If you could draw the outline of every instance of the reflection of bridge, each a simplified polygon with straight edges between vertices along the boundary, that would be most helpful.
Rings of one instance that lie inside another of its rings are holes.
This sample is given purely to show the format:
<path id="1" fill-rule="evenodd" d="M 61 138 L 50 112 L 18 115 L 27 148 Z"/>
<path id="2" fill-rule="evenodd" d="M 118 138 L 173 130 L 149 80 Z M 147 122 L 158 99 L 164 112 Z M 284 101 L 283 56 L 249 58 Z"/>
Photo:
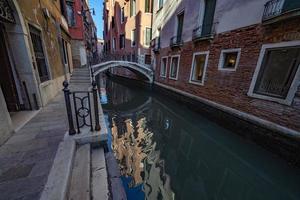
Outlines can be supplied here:
<path id="1" fill-rule="evenodd" d="M 138 63 L 140 62 L 136 62 L 121 60 L 113 60 L 109 61 L 94 65 L 92 67 L 94 71 L 94 75 L 96 75 L 110 68 L 117 67 L 124 67 L 137 73 L 139 73 L 143 75 L 148 79 L 150 83 L 153 83 L 153 78 L 154 74 L 153 71 L 149 65 Z"/>

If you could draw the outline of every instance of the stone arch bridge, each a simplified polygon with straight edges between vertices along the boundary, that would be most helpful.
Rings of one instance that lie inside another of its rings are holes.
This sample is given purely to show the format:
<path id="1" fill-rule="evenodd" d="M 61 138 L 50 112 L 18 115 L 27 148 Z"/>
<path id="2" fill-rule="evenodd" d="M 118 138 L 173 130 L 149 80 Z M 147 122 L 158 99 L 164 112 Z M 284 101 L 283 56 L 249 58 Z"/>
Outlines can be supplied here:
<path id="1" fill-rule="evenodd" d="M 151 69 L 151 65 L 142 64 L 137 62 L 126 61 L 120 60 L 111 60 L 113 61 L 109 61 L 103 62 L 99 64 L 93 65 L 92 68 L 94 70 L 94 74 L 95 76 L 100 73 L 110 68 L 117 67 L 123 67 L 135 72 L 143 75 L 148 79 L 149 83 L 151 83 L 152 84 L 154 80 L 154 73 L 152 67 Z"/>

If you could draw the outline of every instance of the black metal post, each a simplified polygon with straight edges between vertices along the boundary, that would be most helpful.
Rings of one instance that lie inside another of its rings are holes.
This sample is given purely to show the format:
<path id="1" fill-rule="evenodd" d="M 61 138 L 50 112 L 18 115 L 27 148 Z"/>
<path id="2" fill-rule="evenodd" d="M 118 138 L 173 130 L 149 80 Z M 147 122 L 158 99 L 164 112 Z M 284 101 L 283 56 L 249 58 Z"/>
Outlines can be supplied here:
<path id="1" fill-rule="evenodd" d="M 97 85 L 95 81 L 93 80 L 92 84 L 93 88 L 92 90 L 93 90 L 94 107 L 95 115 L 95 131 L 100 131 L 101 129 L 99 121 L 99 112 L 98 105 L 99 101 L 98 103 L 97 92 Z"/>
<path id="2" fill-rule="evenodd" d="M 69 129 L 69 135 L 73 135 L 76 134 L 76 131 L 75 131 L 73 122 L 72 113 L 70 97 L 70 91 L 68 87 L 69 83 L 65 80 L 63 83 L 64 89 L 63 89 L 65 100 L 66 108 L 68 117 Z"/>

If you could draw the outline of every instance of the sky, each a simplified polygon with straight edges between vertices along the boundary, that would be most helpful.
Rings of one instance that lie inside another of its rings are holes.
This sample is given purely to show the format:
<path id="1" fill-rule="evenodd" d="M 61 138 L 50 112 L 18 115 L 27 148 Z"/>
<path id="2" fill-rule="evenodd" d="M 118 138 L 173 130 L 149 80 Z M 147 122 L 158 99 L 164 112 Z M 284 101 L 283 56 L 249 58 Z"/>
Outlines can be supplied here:
<path id="1" fill-rule="evenodd" d="M 103 22 L 102 18 L 103 8 L 103 0 L 89 0 L 90 6 L 90 8 L 94 8 L 95 10 L 95 15 L 93 17 L 95 23 L 97 28 L 97 37 L 99 38 L 103 38 Z"/>

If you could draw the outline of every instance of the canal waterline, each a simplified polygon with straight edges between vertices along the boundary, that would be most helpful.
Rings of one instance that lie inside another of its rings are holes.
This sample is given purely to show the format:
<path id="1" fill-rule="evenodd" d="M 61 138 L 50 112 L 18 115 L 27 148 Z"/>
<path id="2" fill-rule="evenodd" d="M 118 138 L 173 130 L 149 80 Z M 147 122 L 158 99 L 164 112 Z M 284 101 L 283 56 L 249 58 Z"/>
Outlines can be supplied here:
<path id="1" fill-rule="evenodd" d="M 119 164 L 128 199 L 250 199 L 300 199 L 300 169 L 290 166 L 283 160 L 253 143 L 222 127 L 186 106 L 175 101 L 171 98 L 140 88 L 127 85 L 105 78 L 101 78 L 101 97 L 110 130 L 110 142 L 109 147 L 114 153 Z"/>

